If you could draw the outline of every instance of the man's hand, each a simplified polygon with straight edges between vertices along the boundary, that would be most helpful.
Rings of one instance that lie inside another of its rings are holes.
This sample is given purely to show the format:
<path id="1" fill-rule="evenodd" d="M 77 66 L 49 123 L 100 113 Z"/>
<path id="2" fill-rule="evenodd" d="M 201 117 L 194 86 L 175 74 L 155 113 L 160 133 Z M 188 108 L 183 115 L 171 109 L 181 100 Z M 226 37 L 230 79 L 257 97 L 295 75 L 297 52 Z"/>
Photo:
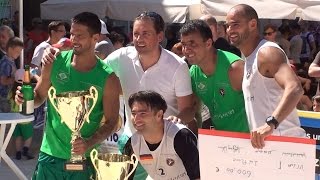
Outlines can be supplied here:
<path id="1" fill-rule="evenodd" d="M 45 50 L 41 61 L 43 66 L 50 64 L 52 64 L 56 58 L 56 55 L 57 57 L 60 53 L 60 50 L 57 48 L 49 47 L 51 48 L 48 48 Z"/>
<path id="2" fill-rule="evenodd" d="M 183 124 L 181 119 L 175 116 L 170 116 L 165 119 L 171 121 L 176 124 L 177 123 Z"/>
<path id="3" fill-rule="evenodd" d="M 23 95 L 21 91 L 21 86 L 17 86 L 17 88 L 15 96 L 15 100 L 16 104 L 18 104 L 19 105 L 23 103 L 24 99 L 23 100 Z"/>
<path id="4" fill-rule="evenodd" d="M 75 154 L 80 155 L 84 154 L 88 148 L 87 142 L 85 140 L 81 138 L 79 138 L 75 139 L 75 140 L 70 143 L 72 143 L 72 147 L 71 151 Z"/>
<path id="5" fill-rule="evenodd" d="M 265 123 L 264 125 L 251 132 L 251 143 L 253 147 L 258 149 L 262 149 L 265 145 L 264 139 L 268 136 L 271 135 L 275 127 L 273 125 L 269 125 Z"/>

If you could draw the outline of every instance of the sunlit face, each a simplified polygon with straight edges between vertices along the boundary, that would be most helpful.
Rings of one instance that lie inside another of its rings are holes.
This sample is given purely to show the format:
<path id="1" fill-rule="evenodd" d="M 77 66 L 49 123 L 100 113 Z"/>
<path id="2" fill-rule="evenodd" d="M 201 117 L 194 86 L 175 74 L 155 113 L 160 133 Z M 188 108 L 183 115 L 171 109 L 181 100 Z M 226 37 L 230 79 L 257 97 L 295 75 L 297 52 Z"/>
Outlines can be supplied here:
<path id="1" fill-rule="evenodd" d="M 84 25 L 75 23 L 72 23 L 70 31 L 71 36 L 70 37 L 71 40 L 73 44 L 73 48 L 74 52 L 75 55 L 79 55 L 90 52 L 94 52 L 95 45 L 99 38 L 99 34 L 97 34 L 91 35 L 88 30 L 88 27 Z"/>
<path id="2" fill-rule="evenodd" d="M 154 27 L 153 21 L 149 19 L 142 19 L 140 20 L 136 20 L 133 25 L 133 43 L 135 47 L 139 54 L 147 54 L 154 51 L 157 51 L 159 47 L 159 43 L 163 40 L 163 32 L 157 33 Z"/>
<path id="3" fill-rule="evenodd" d="M 181 35 L 182 52 L 190 64 L 194 64 L 198 65 L 202 63 L 203 63 L 204 60 L 207 54 L 207 53 L 212 51 L 211 46 L 212 48 L 212 41 L 213 40 L 209 39 L 206 41 L 203 39 L 199 32 L 193 32 L 195 33 L 190 33 L 186 35 Z"/>
<path id="4" fill-rule="evenodd" d="M 17 46 L 15 47 L 9 47 L 8 50 L 7 54 L 14 59 L 17 59 L 21 54 L 23 47 Z"/>
<path id="5" fill-rule="evenodd" d="M 147 132 L 153 132 L 153 130 L 158 128 L 159 126 L 159 122 L 157 121 L 159 114 L 157 114 L 163 112 L 161 111 L 160 111 L 157 113 L 151 110 L 145 103 L 135 102 L 134 102 L 132 106 L 131 113 L 131 118 L 133 125 L 137 131 L 142 133 Z"/>
<path id="6" fill-rule="evenodd" d="M 275 42 L 276 36 L 276 31 L 275 31 L 271 28 L 269 28 L 263 32 L 264 38 L 269 41 Z"/>
<path id="7" fill-rule="evenodd" d="M 227 34 L 231 44 L 237 47 L 238 47 L 245 43 L 248 38 L 250 34 L 248 21 L 244 18 L 237 14 L 235 10 L 231 10 L 227 15 L 226 19 L 227 29 Z"/>
<path id="8" fill-rule="evenodd" d="M 6 30 L 2 31 L 0 31 L 0 48 L 3 50 L 7 49 L 6 48 L 6 46 L 10 38 L 10 37 Z"/>
<path id="9" fill-rule="evenodd" d="M 313 100 L 313 111 L 316 112 L 320 112 L 320 102 L 318 102 L 315 100 Z"/>

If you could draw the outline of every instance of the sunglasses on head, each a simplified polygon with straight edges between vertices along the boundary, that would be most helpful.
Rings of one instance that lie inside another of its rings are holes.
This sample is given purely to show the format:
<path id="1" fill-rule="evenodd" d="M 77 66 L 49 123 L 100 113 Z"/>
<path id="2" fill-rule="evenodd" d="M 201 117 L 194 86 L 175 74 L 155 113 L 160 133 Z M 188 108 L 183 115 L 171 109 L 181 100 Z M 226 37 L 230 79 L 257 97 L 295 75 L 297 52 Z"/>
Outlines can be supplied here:
<path id="1" fill-rule="evenodd" d="M 265 36 L 269 36 L 273 34 L 274 32 L 275 31 L 271 32 L 264 32 L 263 35 Z"/>

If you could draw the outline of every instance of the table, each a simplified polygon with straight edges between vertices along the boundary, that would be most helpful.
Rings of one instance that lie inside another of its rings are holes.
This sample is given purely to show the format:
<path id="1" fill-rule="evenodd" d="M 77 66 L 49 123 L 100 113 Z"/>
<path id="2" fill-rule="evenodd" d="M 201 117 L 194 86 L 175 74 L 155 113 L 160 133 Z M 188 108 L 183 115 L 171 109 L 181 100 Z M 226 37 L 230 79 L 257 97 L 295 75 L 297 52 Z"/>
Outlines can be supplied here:
<path id="1" fill-rule="evenodd" d="M 23 180 L 27 180 L 27 178 L 17 166 L 10 158 L 6 153 L 6 149 L 11 138 L 17 123 L 29 122 L 34 120 L 34 116 L 33 115 L 27 116 L 22 115 L 19 113 L 0 113 L 0 123 L 1 127 L 0 132 L 0 162 L 2 157 L 3 159 L 14 172 L 18 177 L 18 178 Z M 7 125 L 11 125 L 6 137 L 5 138 L 5 133 L 6 127 Z"/>

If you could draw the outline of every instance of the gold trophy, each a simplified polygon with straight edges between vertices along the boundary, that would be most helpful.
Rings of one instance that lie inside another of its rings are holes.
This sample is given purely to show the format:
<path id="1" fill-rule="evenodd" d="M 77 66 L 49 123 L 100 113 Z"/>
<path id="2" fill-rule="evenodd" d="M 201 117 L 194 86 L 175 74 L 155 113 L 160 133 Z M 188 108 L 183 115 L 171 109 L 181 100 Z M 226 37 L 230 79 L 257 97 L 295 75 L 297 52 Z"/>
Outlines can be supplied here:
<path id="1" fill-rule="evenodd" d="M 89 116 L 93 109 L 97 101 L 98 93 L 97 89 L 92 85 L 89 90 L 85 91 L 76 91 L 64 92 L 56 95 L 56 89 L 51 86 L 48 92 L 49 99 L 51 103 L 55 109 L 59 114 L 61 118 L 61 121 L 65 123 L 72 132 L 71 143 L 76 139 L 81 137 L 80 131 L 84 123 L 87 122 L 89 123 Z M 71 157 L 69 162 L 65 163 L 65 169 L 72 171 L 83 171 L 85 168 L 85 163 L 82 161 L 86 158 L 82 155 L 77 155 L 71 152 Z M 92 104 L 90 104 L 90 99 L 92 99 Z"/>
<path id="2" fill-rule="evenodd" d="M 132 174 L 136 168 L 138 164 L 138 161 L 136 155 L 132 154 L 130 159 L 130 157 L 129 156 L 120 154 L 104 153 L 100 153 L 95 149 L 93 149 L 90 154 L 91 160 L 94 167 L 96 171 L 96 180 L 127 180 Z M 130 165 L 133 165 L 133 167 L 130 172 Z"/>

